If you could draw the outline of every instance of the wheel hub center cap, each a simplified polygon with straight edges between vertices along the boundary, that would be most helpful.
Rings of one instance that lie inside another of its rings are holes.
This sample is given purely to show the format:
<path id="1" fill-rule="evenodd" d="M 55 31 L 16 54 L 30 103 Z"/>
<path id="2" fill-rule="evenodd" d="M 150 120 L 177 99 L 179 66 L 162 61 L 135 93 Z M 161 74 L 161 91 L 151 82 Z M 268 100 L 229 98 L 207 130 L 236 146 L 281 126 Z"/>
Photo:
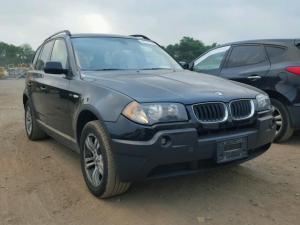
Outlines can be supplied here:
<path id="1" fill-rule="evenodd" d="M 95 161 L 96 166 L 99 168 L 101 167 L 101 157 L 100 156 L 96 156 Z"/>

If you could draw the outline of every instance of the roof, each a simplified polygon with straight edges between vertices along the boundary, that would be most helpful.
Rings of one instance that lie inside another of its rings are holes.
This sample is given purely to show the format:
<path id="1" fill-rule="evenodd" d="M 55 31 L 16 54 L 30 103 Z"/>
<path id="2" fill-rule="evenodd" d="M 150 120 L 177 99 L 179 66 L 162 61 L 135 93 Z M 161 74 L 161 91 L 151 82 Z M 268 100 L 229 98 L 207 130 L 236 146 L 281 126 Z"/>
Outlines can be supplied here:
<path id="1" fill-rule="evenodd" d="M 125 38 L 136 39 L 136 37 L 123 35 L 109 34 L 105 34 L 89 33 L 81 33 L 77 34 L 73 34 L 70 36 L 74 38 L 83 37 L 104 37 L 119 38 Z"/>
<path id="2" fill-rule="evenodd" d="M 92 33 L 79 33 L 71 34 L 71 32 L 67 30 L 62 30 L 64 31 L 60 31 L 50 36 L 44 40 L 42 44 L 37 48 L 39 48 L 46 42 L 55 38 L 60 37 L 66 37 L 66 36 L 74 38 L 79 38 L 98 37 L 102 37 L 117 38 L 136 39 L 142 39 L 146 40 L 151 41 L 157 44 L 157 43 L 148 38 L 147 36 L 138 34 L 132 35 L 122 35 L 110 34 Z"/>
<path id="3" fill-rule="evenodd" d="M 142 38 L 145 39 L 150 40 L 149 38 L 143 35 L 127 35 L 129 36 L 124 35 L 108 34 L 89 33 L 83 33 L 71 34 L 71 32 L 67 30 L 63 30 L 63 31 L 58 32 L 52 35 L 45 40 L 46 41 L 53 39 L 53 38 L 62 37 L 68 36 L 73 38 L 77 38 L 97 37 L 101 37 L 118 38 L 136 39 Z"/>
<path id="4" fill-rule="evenodd" d="M 225 44 L 220 45 L 222 46 L 232 45 L 239 44 L 262 44 L 279 45 L 289 45 L 294 44 L 296 39 L 258 39 L 254 40 L 250 40 L 240 41 L 227 43 Z"/>

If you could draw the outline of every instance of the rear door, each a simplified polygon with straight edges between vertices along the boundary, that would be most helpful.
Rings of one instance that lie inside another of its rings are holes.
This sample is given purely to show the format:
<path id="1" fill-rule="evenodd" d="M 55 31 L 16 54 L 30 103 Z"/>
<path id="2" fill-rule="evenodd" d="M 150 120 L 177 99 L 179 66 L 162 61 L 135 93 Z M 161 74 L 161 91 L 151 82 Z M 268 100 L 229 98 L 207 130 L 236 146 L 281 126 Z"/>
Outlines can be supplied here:
<path id="1" fill-rule="evenodd" d="M 45 77 L 43 70 L 46 63 L 50 58 L 50 56 L 54 42 L 55 41 L 51 41 L 46 43 L 36 52 L 38 58 L 37 59 L 35 63 L 34 61 L 34 66 L 33 70 L 28 73 L 28 80 L 27 85 L 29 86 L 30 94 L 31 101 L 32 101 L 36 116 L 39 120 L 45 123 L 47 122 L 46 116 L 47 110 L 47 102 L 45 98 L 46 87 L 45 83 L 47 83 L 47 77 Z"/>
<path id="2" fill-rule="evenodd" d="M 266 54 L 266 51 L 263 45 L 257 44 L 250 44 L 248 45 L 233 45 L 229 53 L 222 69 L 221 68 L 220 76 L 229 79 L 248 84 L 263 89 L 264 84 L 266 84 L 268 77 L 268 73 L 270 69 L 270 63 Z"/>

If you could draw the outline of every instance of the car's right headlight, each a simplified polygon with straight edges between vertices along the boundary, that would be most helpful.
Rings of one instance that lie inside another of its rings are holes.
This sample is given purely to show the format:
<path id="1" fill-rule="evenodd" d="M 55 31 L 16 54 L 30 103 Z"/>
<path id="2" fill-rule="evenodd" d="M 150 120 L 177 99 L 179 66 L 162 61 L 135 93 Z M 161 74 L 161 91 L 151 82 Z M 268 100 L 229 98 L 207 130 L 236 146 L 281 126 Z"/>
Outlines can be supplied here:
<path id="1" fill-rule="evenodd" d="M 139 103 L 135 101 L 127 105 L 123 110 L 122 114 L 129 119 L 137 123 L 147 125 L 152 125 L 158 123 L 170 122 L 174 122 L 187 121 L 188 119 L 187 113 L 184 105 L 177 103 Z"/>
<path id="2" fill-rule="evenodd" d="M 257 107 L 257 111 L 263 111 L 270 110 L 271 108 L 271 102 L 269 96 L 264 94 L 260 94 L 256 96 Z"/>

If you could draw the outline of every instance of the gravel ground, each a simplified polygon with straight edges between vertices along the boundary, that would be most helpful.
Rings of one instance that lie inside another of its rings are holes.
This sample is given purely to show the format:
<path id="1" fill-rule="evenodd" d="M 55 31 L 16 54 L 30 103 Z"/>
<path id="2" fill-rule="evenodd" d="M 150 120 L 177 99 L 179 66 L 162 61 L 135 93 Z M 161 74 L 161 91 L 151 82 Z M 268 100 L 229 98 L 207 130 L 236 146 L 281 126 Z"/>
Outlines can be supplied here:
<path id="1" fill-rule="evenodd" d="M 68 224 L 142 225 L 146 224 L 165 225 L 170 224 L 175 225 L 196 224 L 265 225 L 263 224 L 295 225 L 300 223 L 300 137 L 298 133 L 288 143 L 279 145 L 274 144 L 268 152 L 256 159 L 233 168 L 219 169 L 196 175 L 144 182 L 135 185 L 124 195 L 107 200 L 100 200 L 92 196 L 87 189 L 81 174 L 78 155 L 52 139 L 36 142 L 29 141 L 25 135 L 23 119 L 22 94 L 25 80 L 0 80 L 0 225 L 5 225 Z"/>

